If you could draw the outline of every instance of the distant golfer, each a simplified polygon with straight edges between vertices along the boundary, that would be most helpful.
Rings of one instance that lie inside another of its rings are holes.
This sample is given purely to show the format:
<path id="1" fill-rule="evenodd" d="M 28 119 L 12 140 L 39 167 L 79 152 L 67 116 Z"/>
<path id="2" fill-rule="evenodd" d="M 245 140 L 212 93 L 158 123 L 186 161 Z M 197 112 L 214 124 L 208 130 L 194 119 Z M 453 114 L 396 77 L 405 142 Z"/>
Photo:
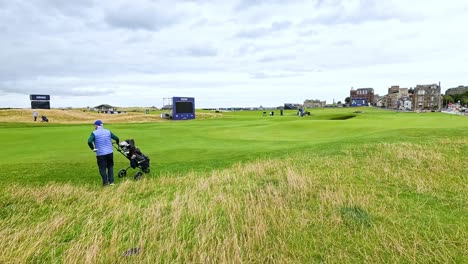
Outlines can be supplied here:
<path id="1" fill-rule="evenodd" d="M 38 116 L 38 112 L 37 111 L 33 111 L 33 117 L 34 121 L 36 121 Z"/>
<path id="2" fill-rule="evenodd" d="M 114 185 L 113 168 L 114 164 L 113 157 L 113 152 L 112 139 L 114 139 L 118 145 L 119 141 L 119 138 L 108 130 L 103 128 L 103 123 L 101 120 L 97 120 L 94 122 L 95 130 L 91 134 L 88 140 L 88 144 L 91 149 L 96 152 L 97 162 L 99 169 L 100 174 L 102 178 L 103 186 Z"/>

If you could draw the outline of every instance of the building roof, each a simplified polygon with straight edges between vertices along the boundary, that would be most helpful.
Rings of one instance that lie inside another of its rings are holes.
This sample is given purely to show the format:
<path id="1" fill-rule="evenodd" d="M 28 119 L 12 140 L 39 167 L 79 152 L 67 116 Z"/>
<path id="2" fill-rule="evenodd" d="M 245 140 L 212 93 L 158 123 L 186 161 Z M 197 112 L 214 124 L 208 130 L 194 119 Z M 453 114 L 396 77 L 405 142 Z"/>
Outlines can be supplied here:
<path id="1" fill-rule="evenodd" d="M 115 108 L 113 106 L 106 104 L 102 104 L 100 105 L 93 107 L 95 108 Z"/>
<path id="2" fill-rule="evenodd" d="M 415 90 L 418 89 L 433 88 L 440 88 L 438 84 L 425 84 L 423 85 L 416 85 Z"/>
<path id="3" fill-rule="evenodd" d="M 354 90 L 361 90 L 374 91 L 374 89 L 372 88 L 358 88 L 356 89 L 351 89 Z"/>

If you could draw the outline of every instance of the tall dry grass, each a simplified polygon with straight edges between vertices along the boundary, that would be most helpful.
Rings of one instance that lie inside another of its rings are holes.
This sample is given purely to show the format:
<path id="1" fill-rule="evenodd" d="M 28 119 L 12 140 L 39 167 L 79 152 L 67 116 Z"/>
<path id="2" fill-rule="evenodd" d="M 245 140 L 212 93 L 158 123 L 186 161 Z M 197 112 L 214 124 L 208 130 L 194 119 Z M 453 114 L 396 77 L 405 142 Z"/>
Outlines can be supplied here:
<path id="1" fill-rule="evenodd" d="M 467 159 L 463 156 L 468 146 L 468 139 L 457 140 L 458 148 L 454 149 L 443 142 L 422 145 L 408 143 L 367 145 L 360 148 L 350 148 L 337 155 L 330 156 L 308 153 L 279 160 L 264 160 L 236 165 L 229 169 L 214 171 L 208 175 L 193 173 L 185 175 L 170 175 L 145 179 L 138 182 L 124 181 L 115 186 L 101 189 L 91 186 L 73 186 L 69 184 L 51 184 L 41 187 L 15 185 L 7 188 L 0 195 L 0 263 L 262 263 L 331 263 L 366 262 L 370 263 L 433 262 L 447 263 L 468 261 L 468 232 Z M 136 253 L 125 257 L 125 252 Z"/>
<path id="2" fill-rule="evenodd" d="M 41 116 L 44 115 L 48 117 L 50 123 L 81 124 L 81 123 L 92 124 L 96 119 L 100 119 L 104 121 L 104 123 L 124 123 L 147 122 L 159 122 L 164 121 L 167 119 L 162 119 L 159 114 L 145 114 L 143 108 L 139 111 L 134 111 L 118 114 L 109 114 L 94 112 L 86 110 L 74 109 L 70 110 L 68 109 L 64 110 L 54 109 L 38 109 L 39 116 L 36 122 L 37 123 L 41 121 Z M 0 110 L 0 122 L 11 122 L 30 123 L 34 123 L 32 113 L 33 110 L 27 109 L 7 109 L 5 110 Z M 211 113 L 196 113 L 197 119 L 203 119 L 218 118 L 222 116 L 221 114 Z"/>

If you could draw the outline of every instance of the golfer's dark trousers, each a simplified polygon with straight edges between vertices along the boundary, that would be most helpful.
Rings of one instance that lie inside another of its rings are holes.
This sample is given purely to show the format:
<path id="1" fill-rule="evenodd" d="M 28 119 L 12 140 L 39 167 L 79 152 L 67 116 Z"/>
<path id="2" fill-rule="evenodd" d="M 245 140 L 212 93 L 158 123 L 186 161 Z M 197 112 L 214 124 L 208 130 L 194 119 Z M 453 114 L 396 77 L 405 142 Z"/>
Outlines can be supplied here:
<path id="1" fill-rule="evenodd" d="M 113 170 L 114 163 L 113 158 L 113 153 L 112 153 L 104 155 L 98 156 L 97 157 L 97 162 L 99 169 L 100 174 L 102 178 L 103 184 L 103 185 L 107 185 L 111 183 L 114 183 Z"/>

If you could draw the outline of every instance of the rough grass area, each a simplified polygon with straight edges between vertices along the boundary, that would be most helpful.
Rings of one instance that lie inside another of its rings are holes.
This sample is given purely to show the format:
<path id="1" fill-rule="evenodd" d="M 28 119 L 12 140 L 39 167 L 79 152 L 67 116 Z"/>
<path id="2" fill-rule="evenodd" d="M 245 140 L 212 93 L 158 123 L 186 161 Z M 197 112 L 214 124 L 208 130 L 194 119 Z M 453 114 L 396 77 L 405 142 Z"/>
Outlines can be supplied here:
<path id="1" fill-rule="evenodd" d="M 0 122 L 5 122 L 12 123 L 10 122 L 28 123 L 36 125 L 47 125 L 41 122 L 41 116 L 43 115 L 47 116 L 50 124 L 92 124 L 97 119 L 103 120 L 105 124 L 118 123 L 152 122 L 156 122 L 167 121 L 164 119 L 160 118 L 161 111 L 150 111 L 150 114 L 145 114 L 145 108 L 136 108 L 121 114 L 107 114 L 90 111 L 86 109 L 77 110 L 79 109 L 68 110 L 50 109 L 51 110 L 38 109 L 39 116 L 37 121 L 33 122 L 32 110 L 26 109 L 16 109 L 0 110 Z M 222 116 L 219 114 L 213 113 L 197 112 L 197 118 L 202 119 L 217 117 Z M 126 111 L 126 109 L 121 109 L 122 111 Z"/>
<path id="2" fill-rule="evenodd" d="M 264 159 L 243 163 L 238 163 L 227 169 L 213 170 L 209 173 L 198 172 L 176 175 L 162 175 L 137 182 L 124 181 L 115 186 L 101 189 L 92 186 L 52 183 L 41 186 L 13 184 L 4 188 L 0 194 L 0 262 L 31 263 L 230 263 L 380 263 L 412 263 L 416 262 L 463 263 L 468 262 L 468 170 L 467 162 L 468 138 L 463 137 L 450 140 L 443 139 L 425 143 L 376 143 L 345 147 L 334 153 L 301 152 L 279 159 Z"/>

